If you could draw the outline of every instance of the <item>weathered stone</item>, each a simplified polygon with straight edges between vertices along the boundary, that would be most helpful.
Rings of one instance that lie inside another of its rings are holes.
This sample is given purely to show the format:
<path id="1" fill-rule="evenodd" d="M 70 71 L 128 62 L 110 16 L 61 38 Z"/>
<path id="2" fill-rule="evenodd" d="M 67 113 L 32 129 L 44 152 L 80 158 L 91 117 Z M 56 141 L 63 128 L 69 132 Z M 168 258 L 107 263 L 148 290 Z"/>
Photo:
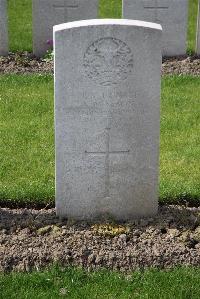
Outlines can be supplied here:
<path id="1" fill-rule="evenodd" d="M 188 13 L 188 0 L 123 0 L 123 16 L 124 18 L 141 20 L 146 21 L 158 23 L 162 25 L 163 31 L 163 43 L 162 47 L 164 56 L 171 56 L 182 55 L 186 54 L 187 25 Z"/>
<path id="2" fill-rule="evenodd" d="M 56 206 L 57 214 L 61 217 L 67 216 L 76 219 L 89 219 L 108 214 L 117 219 L 129 219 L 154 215 L 157 211 L 157 190 L 159 146 L 159 123 L 161 48 L 161 26 L 157 24 L 128 20 L 88 20 L 59 25 L 54 27 L 55 54 L 55 115 L 56 137 Z"/>
<path id="3" fill-rule="evenodd" d="M 6 56 L 8 53 L 8 36 L 7 19 L 7 0 L 0 0 L 0 56 Z"/>
<path id="4" fill-rule="evenodd" d="M 33 18 L 33 53 L 37 56 L 41 56 L 45 54 L 47 50 L 52 47 L 53 33 L 53 26 L 59 24 L 79 20 L 89 19 L 93 19 L 97 18 L 98 12 L 98 4 L 99 0 L 33 0 L 32 4 Z"/>

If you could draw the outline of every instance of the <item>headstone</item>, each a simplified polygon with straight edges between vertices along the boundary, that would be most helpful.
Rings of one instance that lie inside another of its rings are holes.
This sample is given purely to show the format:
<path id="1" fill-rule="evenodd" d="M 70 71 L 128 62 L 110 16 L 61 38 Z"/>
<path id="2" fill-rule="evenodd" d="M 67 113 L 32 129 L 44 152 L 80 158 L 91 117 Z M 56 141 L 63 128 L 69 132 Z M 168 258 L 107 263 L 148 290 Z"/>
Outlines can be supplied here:
<path id="1" fill-rule="evenodd" d="M 91 19 L 97 18 L 98 12 L 98 4 L 99 0 L 33 0 L 32 4 L 33 18 L 33 53 L 37 56 L 41 56 L 45 54 L 48 49 L 50 49 L 51 42 L 53 39 L 53 26 L 59 24 L 78 20 Z"/>
<path id="2" fill-rule="evenodd" d="M 123 0 L 123 17 L 129 19 L 134 19 L 152 22 L 158 23 L 162 25 L 163 33 L 163 39 L 162 50 L 163 56 L 175 56 L 182 55 L 186 54 L 187 27 L 188 13 L 188 0 Z"/>
<path id="3" fill-rule="evenodd" d="M 8 54 L 8 37 L 7 20 L 7 0 L 0 0 L 0 56 L 4 56 Z"/>
<path id="4" fill-rule="evenodd" d="M 75 219 L 94 219 L 105 214 L 110 215 L 116 219 L 126 219 L 154 215 L 157 211 L 157 191 L 159 144 L 159 122 L 161 47 L 162 30 L 160 25 L 151 23 L 129 20 L 89 20 L 62 24 L 54 27 L 55 75 L 55 116 L 56 138 L 56 204 L 57 214 L 62 217 L 71 217 Z"/>
<path id="5" fill-rule="evenodd" d="M 200 2 L 199 0 L 198 9 L 198 14 L 197 29 L 197 33 L 196 48 L 196 54 L 199 55 L 200 55 Z"/>

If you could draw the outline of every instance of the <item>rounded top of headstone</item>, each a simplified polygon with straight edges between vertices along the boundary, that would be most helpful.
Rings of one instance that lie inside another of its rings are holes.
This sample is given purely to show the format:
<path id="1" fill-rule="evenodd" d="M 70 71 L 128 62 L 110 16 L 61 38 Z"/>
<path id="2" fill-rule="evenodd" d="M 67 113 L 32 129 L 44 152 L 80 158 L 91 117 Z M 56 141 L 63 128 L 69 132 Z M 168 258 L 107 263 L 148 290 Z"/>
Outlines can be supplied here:
<path id="1" fill-rule="evenodd" d="M 90 20 L 85 20 L 70 22 L 57 25 L 54 26 L 53 29 L 54 32 L 61 31 L 67 29 L 82 27 L 91 26 L 111 25 L 115 25 L 130 26 L 140 27 L 158 30 L 162 31 L 162 27 L 160 24 L 149 22 L 142 21 L 138 20 L 122 19 L 92 19 Z"/>

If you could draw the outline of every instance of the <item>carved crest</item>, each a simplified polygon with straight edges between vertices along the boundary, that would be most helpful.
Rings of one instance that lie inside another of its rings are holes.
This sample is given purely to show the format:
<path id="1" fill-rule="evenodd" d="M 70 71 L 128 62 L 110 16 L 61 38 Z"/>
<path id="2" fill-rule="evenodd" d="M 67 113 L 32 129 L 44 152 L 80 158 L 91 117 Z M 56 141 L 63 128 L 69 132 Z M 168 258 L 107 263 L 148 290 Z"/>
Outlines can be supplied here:
<path id="1" fill-rule="evenodd" d="M 85 53 L 84 58 L 84 67 L 89 78 L 90 78 L 97 83 L 106 86 L 119 83 L 127 78 L 131 72 L 133 68 L 133 56 L 131 50 L 126 43 L 116 38 L 107 37 L 97 40 L 88 47 Z"/>

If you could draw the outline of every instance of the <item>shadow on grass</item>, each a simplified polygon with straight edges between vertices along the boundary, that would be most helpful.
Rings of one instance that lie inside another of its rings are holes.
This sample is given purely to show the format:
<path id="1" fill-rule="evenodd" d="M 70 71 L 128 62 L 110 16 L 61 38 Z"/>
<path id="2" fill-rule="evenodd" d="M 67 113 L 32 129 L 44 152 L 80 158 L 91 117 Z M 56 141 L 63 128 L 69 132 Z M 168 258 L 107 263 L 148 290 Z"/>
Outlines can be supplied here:
<path id="1" fill-rule="evenodd" d="M 162 205 L 167 205 L 165 204 L 172 205 L 182 205 L 186 207 L 199 207 L 200 205 L 200 196 L 184 192 L 181 194 L 179 194 L 175 196 L 168 196 L 163 198 L 159 198 L 159 204 Z"/>
<path id="2" fill-rule="evenodd" d="M 0 199 L 0 208 L 5 208 L 16 209 L 20 208 L 35 209 L 37 210 L 42 209 L 51 209 L 55 207 L 55 199 L 53 198 L 48 200 L 28 198 L 29 199 Z M 159 198 L 159 204 L 162 205 L 182 205 L 188 207 L 199 207 L 200 205 L 200 196 L 184 192 L 180 194 L 174 196 L 170 195 L 165 197 Z"/>

